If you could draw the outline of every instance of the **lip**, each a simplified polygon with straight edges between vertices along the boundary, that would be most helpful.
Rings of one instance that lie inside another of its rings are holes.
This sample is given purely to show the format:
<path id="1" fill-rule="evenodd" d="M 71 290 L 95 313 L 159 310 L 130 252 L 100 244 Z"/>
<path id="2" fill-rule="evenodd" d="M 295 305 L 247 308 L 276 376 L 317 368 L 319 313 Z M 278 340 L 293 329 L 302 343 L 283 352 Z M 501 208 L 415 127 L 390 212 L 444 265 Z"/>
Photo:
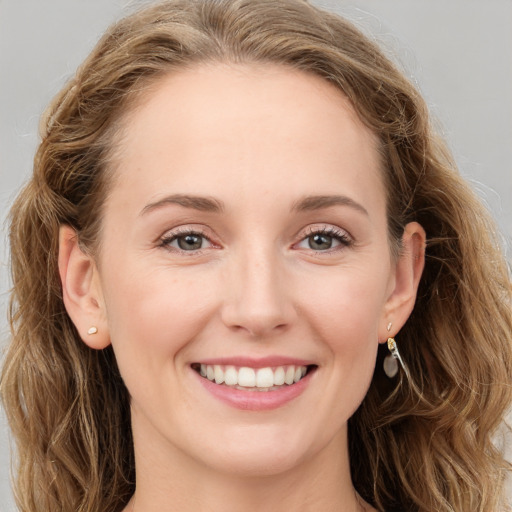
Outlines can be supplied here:
<path id="1" fill-rule="evenodd" d="M 235 357 L 206 359 L 194 362 L 194 363 L 209 365 L 218 365 L 255 368 L 256 369 L 260 368 L 292 365 L 299 366 L 308 366 L 316 364 L 315 362 L 306 360 L 282 356 L 268 356 L 260 358 L 256 358 L 243 356 L 239 356 Z"/>
<path id="2" fill-rule="evenodd" d="M 234 408 L 246 411 L 266 411 L 276 409 L 285 405 L 300 396 L 307 388 L 316 370 L 311 371 L 300 380 L 292 385 L 286 385 L 279 389 L 271 391 L 247 391 L 217 384 L 203 377 L 197 372 L 191 368 L 193 373 L 205 390 L 218 400 Z M 293 364 L 300 366 L 308 366 L 307 362 L 295 359 L 270 357 L 256 360 L 242 357 L 243 358 L 227 358 L 203 360 L 201 364 L 215 364 L 239 366 L 246 366 L 254 368 L 272 367 Z"/>

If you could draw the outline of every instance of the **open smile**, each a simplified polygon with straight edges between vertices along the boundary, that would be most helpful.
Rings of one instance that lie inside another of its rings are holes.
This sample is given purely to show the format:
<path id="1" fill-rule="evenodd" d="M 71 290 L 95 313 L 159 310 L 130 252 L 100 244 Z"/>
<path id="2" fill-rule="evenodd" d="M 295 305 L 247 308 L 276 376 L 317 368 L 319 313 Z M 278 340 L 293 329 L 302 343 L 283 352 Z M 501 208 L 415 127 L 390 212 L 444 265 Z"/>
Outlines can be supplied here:
<path id="1" fill-rule="evenodd" d="M 239 367 L 232 365 L 208 364 L 194 363 L 191 367 L 203 377 L 216 384 L 225 386 L 245 391 L 273 391 L 278 390 L 285 386 L 290 386 L 302 380 L 305 376 L 316 368 L 316 365 L 287 365 L 271 367 L 255 368 L 244 366 Z"/>
<path id="2" fill-rule="evenodd" d="M 201 384 L 209 393 L 219 400 L 238 409 L 254 411 L 260 411 L 274 409 L 284 405 L 301 395 L 307 387 L 318 366 L 314 364 L 288 364 L 261 366 L 257 364 L 249 365 L 222 364 L 219 360 L 219 364 L 194 362 L 191 367 L 198 376 Z"/>

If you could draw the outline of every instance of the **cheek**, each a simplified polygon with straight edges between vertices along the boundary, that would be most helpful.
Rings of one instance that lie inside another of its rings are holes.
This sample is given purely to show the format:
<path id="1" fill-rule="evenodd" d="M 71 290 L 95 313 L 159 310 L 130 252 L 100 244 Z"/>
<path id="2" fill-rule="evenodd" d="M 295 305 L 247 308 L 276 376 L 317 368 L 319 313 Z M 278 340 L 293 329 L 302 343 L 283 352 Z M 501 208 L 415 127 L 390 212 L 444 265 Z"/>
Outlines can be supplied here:
<path id="1" fill-rule="evenodd" d="M 326 276 L 322 284 L 318 279 L 316 285 L 304 289 L 303 297 L 307 304 L 304 309 L 309 318 L 331 343 L 335 344 L 340 343 L 352 345 L 357 345 L 366 341 L 377 342 L 378 336 L 378 329 L 386 298 L 386 283 L 377 272 L 366 269 L 342 269 Z"/>
<path id="2" fill-rule="evenodd" d="M 328 381 L 326 387 L 337 391 L 333 393 L 326 393 L 323 398 L 325 409 L 331 411 L 330 418 L 325 427 L 335 430 L 353 414 L 362 402 L 369 388 L 374 372 L 378 346 L 378 330 L 386 295 L 386 282 L 381 273 L 367 269 L 345 268 L 331 274 L 320 287 L 322 280 L 316 280 L 317 285 L 303 289 L 303 307 L 301 314 L 307 323 L 318 346 L 324 349 L 322 361 Z"/>
<path id="3" fill-rule="evenodd" d="M 111 340 L 121 371 L 130 372 L 135 363 L 138 368 L 144 367 L 156 371 L 163 365 L 171 364 L 179 351 L 201 331 L 210 316 L 213 292 L 212 287 L 205 287 L 202 280 L 174 272 L 170 269 L 160 268 L 149 272 L 143 267 L 136 265 L 123 268 L 119 265 L 108 273 L 108 279 L 105 283 L 105 301 Z"/>
<path id="4" fill-rule="evenodd" d="M 363 398 L 370 383 L 374 371 L 378 345 L 379 328 L 387 293 L 387 280 L 382 276 L 387 275 L 385 271 L 366 269 L 345 268 L 331 274 L 322 287 L 316 286 L 304 291 L 303 295 L 307 303 L 302 311 L 310 326 L 313 326 L 313 335 L 328 352 L 325 364 L 333 368 L 333 378 L 337 381 L 336 385 L 341 386 L 347 391 L 347 395 L 354 398 L 354 407 Z"/>

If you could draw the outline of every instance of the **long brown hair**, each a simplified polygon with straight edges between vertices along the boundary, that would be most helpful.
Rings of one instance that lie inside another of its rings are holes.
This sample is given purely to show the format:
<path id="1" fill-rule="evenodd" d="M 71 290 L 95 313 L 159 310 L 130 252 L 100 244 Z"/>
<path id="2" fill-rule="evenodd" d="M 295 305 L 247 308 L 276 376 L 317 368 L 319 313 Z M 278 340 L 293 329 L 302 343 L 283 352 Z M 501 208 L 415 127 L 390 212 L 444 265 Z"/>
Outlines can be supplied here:
<path id="1" fill-rule="evenodd" d="M 58 229 L 64 223 L 76 229 L 83 248 L 95 252 L 99 238 L 102 209 L 110 184 L 109 162 L 122 118 L 149 85 L 175 69 L 201 62 L 254 62 L 278 64 L 313 73 L 336 85 L 350 100 L 364 123 L 379 136 L 388 200 L 389 234 L 392 248 L 397 249 L 406 222 L 419 221 L 428 235 L 426 262 L 415 309 L 399 336 L 400 349 L 412 376 L 387 379 L 380 368 L 384 352 L 380 352 L 370 391 L 348 425 L 352 476 L 357 491 L 378 509 L 430 512 L 495 512 L 500 506 L 500 490 L 508 466 L 491 440 L 512 400 L 512 340 L 511 285 L 508 270 L 496 238 L 494 223 L 458 172 L 443 142 L 433 132 L 426 107 L 418 92 L 376 46 L 345 20 L 299 0 L 170 0 L 135 13 L 112 26 L 46 112 L 32 178 L 20 194 L 10 212 L 13 290 L 10 311 L 12 338 L 3 370 L 1 388 L 5 409 L 17 443 L 16 500 L 22 512 L 119 512 L 134 492 L 135 476 L 128 393 L 121 380 L 111 348 L 96 352 L 85 346 L 65 311 L 57 269 Z"/>

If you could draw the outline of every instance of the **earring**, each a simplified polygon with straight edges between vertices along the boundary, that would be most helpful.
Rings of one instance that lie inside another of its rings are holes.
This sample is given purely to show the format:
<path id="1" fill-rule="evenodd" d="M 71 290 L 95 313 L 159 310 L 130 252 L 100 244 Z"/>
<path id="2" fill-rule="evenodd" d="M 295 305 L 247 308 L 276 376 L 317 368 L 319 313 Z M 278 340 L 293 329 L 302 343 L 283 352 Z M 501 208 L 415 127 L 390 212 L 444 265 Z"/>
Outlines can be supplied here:
<path id="1" fill-rule="evenodd" d="M 398 363 L 399 361 L 407 377 L 409 377 L 409 373 L 407 368 L 399 353 L 397 345 L 394 339 L 390 337 L 387 341 L 388 348 L 391 353 L 385 357 L 383 365 L 384 371 L 389 378 L 393 378 L 397 375 L 398 371 Z"/>
<path id="2" fill-rule="evenodd" d="M 87 334 L 92 335 L 93 335 L 99 332 L 96 326 L 92 326 L 88 329 Z"/>

